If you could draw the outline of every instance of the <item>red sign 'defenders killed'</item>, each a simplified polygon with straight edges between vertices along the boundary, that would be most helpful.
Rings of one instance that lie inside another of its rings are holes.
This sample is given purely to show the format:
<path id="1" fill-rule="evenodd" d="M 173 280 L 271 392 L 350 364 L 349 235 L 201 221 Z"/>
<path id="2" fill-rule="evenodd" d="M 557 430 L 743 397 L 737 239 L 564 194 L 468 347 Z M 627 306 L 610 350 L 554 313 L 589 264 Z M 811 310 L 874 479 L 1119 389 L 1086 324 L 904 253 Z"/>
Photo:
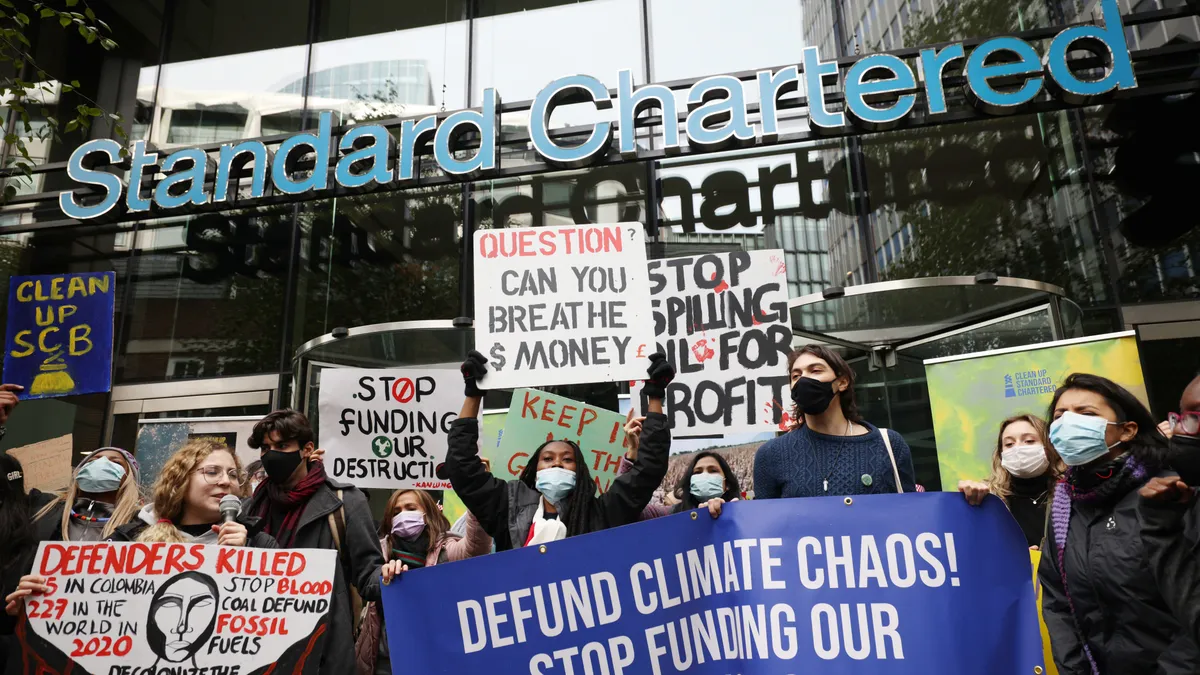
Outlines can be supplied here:
<path id="1" fill-rule="evenodd" d="M 325 641 L 337 551 L 300 549 L 274 550 L 178 543 L 71 543 L 43 542 L 32 572 L 45 577 L 52 593 L 26 598 L 26 621 L 18 631 L 27 673 L 88 673 L 92 675 L 133 675 L 201 673 L 208 675 L 253 675 L 274 666 L 273 673 L 315 672 Z"/>

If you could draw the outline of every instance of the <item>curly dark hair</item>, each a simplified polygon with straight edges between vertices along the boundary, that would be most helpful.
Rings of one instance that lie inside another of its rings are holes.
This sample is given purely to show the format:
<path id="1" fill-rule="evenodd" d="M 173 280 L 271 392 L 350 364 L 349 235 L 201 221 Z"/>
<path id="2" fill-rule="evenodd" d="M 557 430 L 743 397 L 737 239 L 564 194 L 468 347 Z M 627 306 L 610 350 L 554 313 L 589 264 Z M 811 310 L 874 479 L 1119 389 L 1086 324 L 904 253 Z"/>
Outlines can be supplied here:
<path id="1" fill-rule="evenodd" d="M 565 513 L 560 514 L 566 527 L 568 536 L 588 533 L 590 529 L 591 516 L 594 505 L 597 485 L 590 475 L 586 461 L 579 446 L 571 440 L 548 440 L 539 446 L 531 455 L 519 478 L 523 484 L 536 491 L 536 477 L 538 460 L 543 449 L 554 443 L 562 443 L 571 447 L 574 452 L 576 466 L 575 473 L 576 477 L 575 486 L 570 492 L 563 507 Z"/>
<path id="2" fill-rule="evenodd" d="M 1069 390 L 1086 390 L 1100 395 L 1116 413 L 1118 422 L 1135 422 L 1138 427 L 1135 437 L 1127 443 L 1128 449 L 1137 460 L 1150 467 L 1163 467 L 1166 463 L 1168 444 L 1167 440 L 1158 430 L 1152 414 L 1133 394 L 1123 387 L 1104 377 L 1086 373 L 1072 373 L 1066 377 L 1054 394 L 1047 413 L 1047 419 L 1053 420 L 1056 407 L 1062 395 Z"/>
<path id="3" fill-rule="evenodd" d="M 686 472 L 680 478 L 675 489 L 675 496 L 681 501 L 673 510 L 680 511 L 693 509 L 699 507 L 699 502 L 695 496 L 691 494 L 690 483 L 696 465 L 702 458 L 711 457 L 716 460 L 724 476 L 726 489 L 721 498 L 727 502 L 740 498 L 741 494 L 740 485 L 736 474 L 728 464 L 724 457 L 715 452 L 709 451 L 696 452 Z"/>

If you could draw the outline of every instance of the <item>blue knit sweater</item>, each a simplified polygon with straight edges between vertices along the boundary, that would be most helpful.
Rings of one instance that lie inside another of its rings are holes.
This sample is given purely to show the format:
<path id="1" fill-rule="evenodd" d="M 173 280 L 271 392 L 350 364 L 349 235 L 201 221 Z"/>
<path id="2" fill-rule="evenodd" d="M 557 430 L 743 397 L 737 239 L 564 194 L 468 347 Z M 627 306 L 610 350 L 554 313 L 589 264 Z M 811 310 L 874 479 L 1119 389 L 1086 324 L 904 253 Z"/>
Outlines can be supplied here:
<path id="1" fill-rule="evenodd" d="M 868 434 L 857 436 L 833 436 L 815 432 L 805 426 L 768 441 L 757 450 L 754 466 L 754 499 L 793 497 L 834 496 L 896 493 L 896 488 L 892 465 L 879 429 L 865 421 L 859 423 L 868 429 Z M 910 449 L 898 432 L 887 430 L 905 493 L 915 491 L 915 479 Z M 827 476 L 828 492 L 822 488 Z"/>

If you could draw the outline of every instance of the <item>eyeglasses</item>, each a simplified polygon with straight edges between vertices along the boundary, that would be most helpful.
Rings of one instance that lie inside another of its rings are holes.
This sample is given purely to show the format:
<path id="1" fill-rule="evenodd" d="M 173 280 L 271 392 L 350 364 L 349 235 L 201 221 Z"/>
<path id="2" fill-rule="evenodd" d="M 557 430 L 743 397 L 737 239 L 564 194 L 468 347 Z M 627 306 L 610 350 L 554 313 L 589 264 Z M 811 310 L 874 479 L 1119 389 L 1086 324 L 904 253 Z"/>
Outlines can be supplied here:
<path id="1" fill-rule="evenodd" d="M 1181 432 L 1186 435 L 1195 435 L 1200 434 L 1200 413 L 1194 412 L 1175 413 L 1173 412 L 1168 414 L 1168 419 L 1171 431 L 1175 433 Z"/>
<path id="2" fill-rule="evenodd" d="M 205 479 L 208 484 L 218 484 L 222 476 L 226 476 L 231 483 L 238 484 L 242 483 L 245 479 L 245 472 L 240 472 L 235 469 L 223 469 L 220 467 L 211 465 L 202 467 L 196 471 L 206 478 Z"/>

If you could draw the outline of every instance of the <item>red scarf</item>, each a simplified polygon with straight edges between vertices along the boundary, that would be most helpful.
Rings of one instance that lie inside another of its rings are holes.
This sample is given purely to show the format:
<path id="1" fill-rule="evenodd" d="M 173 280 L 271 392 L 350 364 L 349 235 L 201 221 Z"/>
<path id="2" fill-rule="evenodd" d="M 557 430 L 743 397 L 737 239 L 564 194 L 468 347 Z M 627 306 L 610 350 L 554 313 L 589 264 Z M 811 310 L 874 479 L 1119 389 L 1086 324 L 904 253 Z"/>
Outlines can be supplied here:
<path id="1" fill-rule="evenodd" d="M 286 490 L 281 486 L 269 480 L 263 482 L 255 493 L 266 490 L 266 499 L 262 499 L 257 515 L 266 521 L 264 532 L 273 535 L 282 548 L 293 547 L 298 523 L 308 501 L 326 481 L 326 477 L 323 462 L 310 463 L 307 475 L 292 490 Z M 273 509 L 283 513 L 277 530 L 271 526 L 273 519 L 269 514 Z"/>

